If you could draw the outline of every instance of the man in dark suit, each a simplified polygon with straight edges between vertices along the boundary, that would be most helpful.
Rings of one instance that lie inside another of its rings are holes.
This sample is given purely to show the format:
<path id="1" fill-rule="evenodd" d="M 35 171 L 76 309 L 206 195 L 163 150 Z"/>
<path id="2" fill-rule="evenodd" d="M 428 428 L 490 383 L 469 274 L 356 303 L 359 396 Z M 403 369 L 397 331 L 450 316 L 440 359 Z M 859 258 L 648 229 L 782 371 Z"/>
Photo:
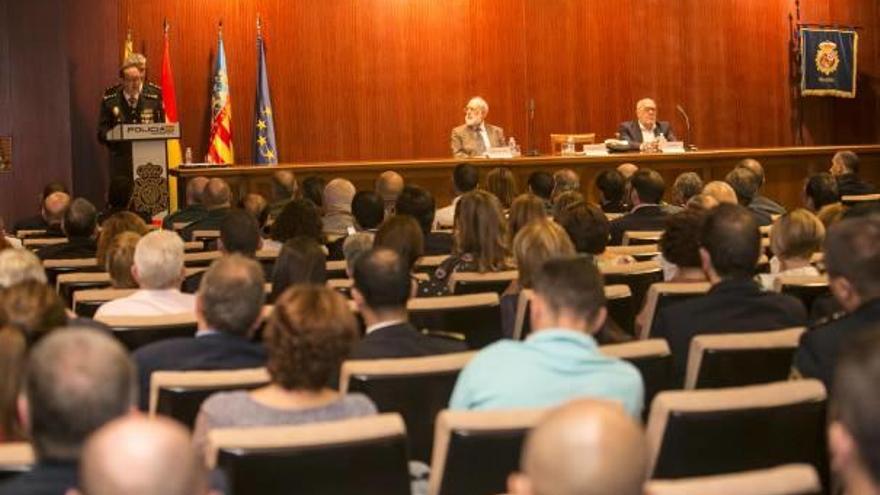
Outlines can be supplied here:
<path id="1" fill-rule="evenodd" d="M 749 169 L 744 167 L 737 167 L 726 175 L 725 180 L 734 190 L 739 204 L 749 210 L 760 227 L 772 224 L 770 213 L 752 207 L 753 201 L 757 197 L 760 186 L 760 178 L 753 172 Z"/>
<path id="2" fill-rule="evenodd" d="M 56 230 L 58 237 L 63 235 L 60 230 L 60 226 L 63 213 L 69 205 L 70 199 L 69 193 L 65 185 L 56 181 L 52 181 L 45 185 L 40 196 L 40 213 L 36 215 L 16 220 L 13 226 L 13 231 L 10 233 L 14 235 L 20 230 Z M 60 203 L 55 199 L 64 197 L 64 201 Z M 60 196 L 53 193 L 62 193 Z"/>
<path id="3" fill-rule="evenodd" d="M 234 253 L 215 260 L 205 275 L 196 297 L 196 317 L 198 324 L 198 331 L 195 337 L 167 339 L 140 348 L 134 354 L 140 382 L 140 407 L 146 411 L 149 402 L 150 376 L 156 370 L 218 370 L 261 367 L 266 363 L 266 352 L 263 346 L 250 340 L 251 335 L 258 325 L 265 298 L 263 270 L 256 261 Z"/>
<path id="4" fill-rule="evenodd" d="M 351 211 L 355 221 L 355 230 L 362 232 L 375 232 L 384 219 L 385 211 L 385 203 L 383 199 L 377 192 L 365 190 L 356 192 L 351 203 Z M 347 234 L 327 244 L 328 253 L 327 260 L 343 260 L 345 257 L 343 252 L 343 248 L 346 238 L 351 234 Z"/>
<path id="5" fill-rule="evenodd" d="M 395 208 L 396 214 L 409 215 L 417 220 L 424 236 L 424 254 L 429 256 L 434 255 L 451 254 L 453 239 L 451 234 L 447 232 L 436 232 L 432 231 L 435 215 L 435 200 L 429 191 L 421 187 L 413 185 L 406 185 L 396 201 Z"/>
<path id="6" fill-rule="evenodd" d="M 366 334 L 355 346 L 351 354 L 351 359 L 374 359 L 415 357 L 466 351 L 467 347 L 464 342 L 421 334 L 408 320 L 406 304 L 415 289 L 406 263 L 397 252 L 387 248 L 375 248 L 360 256 L 355 264 L 352 296 L 365 322 Z"/>
<path id="7" fill-rule="evenodd" d="M 181 232 L 181 236 L 187 240 L 192 240 L 193 232 L 197 230 L 219 230 L 221 224 L 226 215 L 231 209 L 231 200 L 232 194 L 229 185 L 225 180 L 217 178 L 212 178 L 206 184 L 202 198 L 202 202 L 206 211 L 204 216 L 197 220 L 187 225 Z"/>
<path id="8" fill-rule="evenodd" d="M 830 173 L 837 178 L 839 192 L 841 196 L 874 194 L 878 191 L 875 186 L 860 179 L 859 174 L 860 159 L 857 154 L 851 151 L 840 151 L 833 156 Z"/>
<path id="9" fill-rule="evenodd" d="M 189 180 L 186 189 L 186 205 L 180 208 L 176 211 L 165 217 L 163 221 L 163 229 L 168 230 L 174 230 L 174 224 L 188 224 L 202 219 L 207 213 L 207 211 L 202 203 L 204 192 L 209 180 L 207 177 L 199 176 Z"/>
<path id="10" fill-rule="evenodd" d="M 748 158 L 742 160 L 737 164 L 737 168 L 746 168 L 755 174 L 758 179 L 758 189 L 748 206 L 751 209 L 765 214 L 769 216 L 786 214 L 786 210 L 783 206 L 768 197 L 761 195 L 760 191 L 765 182 L 765 174 L 762 164 L 757 160 Z"/>
<path id="11" fill-rule="evenodd" d="M 45 246 L 36 253 L 41 260 L 54 259 L 66 259 L 89 258 L 95 256 L 97 247 L 95 237 L 97 221 L 97 212 L 94 206 L 87 200 L 83 198 L 77 198 L 72 202 L 65 212 L 62 223 L 62 230 L 68 238 L 68 242 Z"/>
<path id="12" fill-rule="evenodd" d="M 801 375 L 821 379 L 830 390 L 837 362 L 839 349 L 854 336 L 866 331 L 880 320 L 880 219 L 876 216 L 846 219 L 832 226 L 828 231 L 824 246 L 825 263 L 829 278 L 829 287 L 835 299 L 844 310 L 844 314 L 811 329 L 803 335 L 796 355 L 794 365 Z"/>
<path id="13" fill-rule="evenodd" d="M 721 204 L 709 212 L 700 233 L 700 253 L 702 266 L 713 286 L 706 295 L 677 303 L 664 308 L 656 316 L 655 335 L 667 339 L 673 355 L 675 374 L 680 384 L 684 379 L 690 344 L 693 337 L 704 334 L 763 331 L 803 326 L 807 320 L 806 310 L 798 299 L 785 295 L 763 291 L 753 278 L 761 250 L 761 238 L 758 226 L 750 212 L 740 205 Z"/>
<path id="14" fill-rule="evenodd" d="M 619 130 L 619 139 L 627 141 L 631 150 L 650 151 L 659 151 L 659 144 L 665 141 L 677 141 L 668 121 L 657 121 L 657 105 L 650 97 L 638 101 L 636 108 L 637 119 L 621 123 Z"/>
<path id="15" fill-rule="evenodd" d="M 661 175 L 654 170 L 643 168 L 634 174 L 631 180 L 630 201 L 633 206 L 629 213 L 610 222 L 610 245 L 621 245 L 625 231 L 655 231 L 664 230 L 665 220 L 669 214 L 660 204 L 665 188 L 665 184 Z"/>

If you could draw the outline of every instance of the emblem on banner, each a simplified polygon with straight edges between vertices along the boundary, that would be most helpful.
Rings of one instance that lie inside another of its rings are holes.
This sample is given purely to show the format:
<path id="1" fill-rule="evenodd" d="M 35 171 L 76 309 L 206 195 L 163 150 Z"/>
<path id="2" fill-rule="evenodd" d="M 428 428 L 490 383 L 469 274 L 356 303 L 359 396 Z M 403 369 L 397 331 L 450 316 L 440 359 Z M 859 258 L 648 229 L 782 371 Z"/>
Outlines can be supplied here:
<path id="1" fill-rule="evenodd" d="M 827 76 L 829 76 L 838 70 L 840 62 L 840 58 L 836 43 L 829 41 L 824 41 L 818 45 L 818 49 L 815 60 L 818 71 Z"/>

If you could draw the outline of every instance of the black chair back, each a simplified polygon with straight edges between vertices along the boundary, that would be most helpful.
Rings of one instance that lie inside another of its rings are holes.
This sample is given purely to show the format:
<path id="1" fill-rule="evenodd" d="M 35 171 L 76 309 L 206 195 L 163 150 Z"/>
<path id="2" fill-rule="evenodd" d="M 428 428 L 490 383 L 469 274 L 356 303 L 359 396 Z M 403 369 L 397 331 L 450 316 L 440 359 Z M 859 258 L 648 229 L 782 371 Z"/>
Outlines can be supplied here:
<path id="1" fill-rule="evenodd" d="M 655 335 L 655 330 L 657 322 L 657 316 L 662 312 L 663 308 L 673 305 L 679 302 L 687 300 L 696 297 L 700 297 L 705 295 L 705 293 L 683 293 L 679 294 L 659 293 L 653 321 L 651 323 L 651 329 L 647 337 L 652 339 Z"/>
<path id="2" fill-rule="evenodd" d="M 439 495 L 480 494 L 504 493 L 506 489 L 506 482 L 509 474 L 519 469 L 520 455 L 527 429 L 519 429 L 484 431 L 452 430 L 443 475 L 440 481 Z"/>
<path id="3" fill-rule="evenodd" d="M 795 297 L 801 300 L 807 310 L 808 314 L 811 314 L 814 303 L 819 299 L 831 295 L 828 284 L 783 284 L 781 288 L 781 292 Z"/>
<path id="4" fill-rule="evenodd" d="M 610 273 L 604 274 L 604 281 L 606 285 L 624 284 L 630 287 L 632 294 L 632 304 L 634 308 L 641 308 L 644 303 L 645 297 L 652 283 L 663 282 L 663 274 L 661 269 L 659 267 L 649 270 L 630 273 Z"/>
<path id="5" fill-rule="evenodd" d="M 203 402 L 214 393 L 238 390 L 252 390 L 262 385 L 257 383 L 248 385 L 201 387 L 196 388 L 184 387 L 159 387 L 156 413 L 175 419 L 191 430 L 193 429 L 200 409 Z"/>
<path id="6" fill-rule="evenodd" d="M 176 324 L 149 326 L 140 326 L 110 325 L 113 329 L 113 334 L 129 351 L 133 351 L 141 347 L 151 343 L 166 339 L 180 337 L 192 337 L 196 334 L 197 326 L 195 322 L 189 322 Z"/>
<path id="7" fill-rule="evenodd" d="M 695 388 L 719 388 L 769 383 L 786 380 L 789 376 L 795 348 L 773 348 L 771 349 L 743 349 L 729 350 L 711 349 L 704 352 Z"/>
<path id="8" fill-rule="evenodd" d="M 493 305 L 479 305 L 470 307 L 452 308 L 420 309 L 410 308 L 409 318 L 411 323 L 418 329 L 435 332 L 458 333 L 463 334 L 470 349 L 480 349 L 502 338 L 500 306 L 497 302 Z"/>

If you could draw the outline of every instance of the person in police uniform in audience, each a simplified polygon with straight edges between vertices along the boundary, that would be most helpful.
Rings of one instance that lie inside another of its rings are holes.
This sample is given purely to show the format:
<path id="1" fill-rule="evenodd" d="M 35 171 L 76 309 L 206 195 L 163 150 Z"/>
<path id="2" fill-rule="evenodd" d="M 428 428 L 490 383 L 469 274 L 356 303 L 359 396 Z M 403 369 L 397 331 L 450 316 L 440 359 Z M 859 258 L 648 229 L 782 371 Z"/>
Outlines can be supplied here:
<path id="1" fill-rule="evenodd" d="M 130 142 L 107 142 L 106 133 L 118 124 L 137 124 L 164 123 L 165 120 L 161 88 L 157 85 L 146 81 L 146 59 L 142 54 L 134 53 L 126 58 L 119 73 L 122 82 L 109 88 L 104 92 L 101 104 L 98 132 L 98 140 L 110 148 L 111 156 L 110 176 L 123 175 L 132 176 L 131 163 L 132 152 Z"/>

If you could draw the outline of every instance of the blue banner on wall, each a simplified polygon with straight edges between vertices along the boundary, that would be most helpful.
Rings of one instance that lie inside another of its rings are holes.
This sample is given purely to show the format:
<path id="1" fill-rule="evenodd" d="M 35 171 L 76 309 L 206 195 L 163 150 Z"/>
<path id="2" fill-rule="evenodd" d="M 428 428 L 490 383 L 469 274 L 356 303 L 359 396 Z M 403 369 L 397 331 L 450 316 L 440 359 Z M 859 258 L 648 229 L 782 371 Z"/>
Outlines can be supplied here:
<path id="1" fill-rule="evenodd" d="M 858 35 L 854 30 L 813 28 L 800 28 L 802 70 L 801 93 L 806 96 L 834 96 L 844 98 L 856 98 L 857 57 Z"/>

